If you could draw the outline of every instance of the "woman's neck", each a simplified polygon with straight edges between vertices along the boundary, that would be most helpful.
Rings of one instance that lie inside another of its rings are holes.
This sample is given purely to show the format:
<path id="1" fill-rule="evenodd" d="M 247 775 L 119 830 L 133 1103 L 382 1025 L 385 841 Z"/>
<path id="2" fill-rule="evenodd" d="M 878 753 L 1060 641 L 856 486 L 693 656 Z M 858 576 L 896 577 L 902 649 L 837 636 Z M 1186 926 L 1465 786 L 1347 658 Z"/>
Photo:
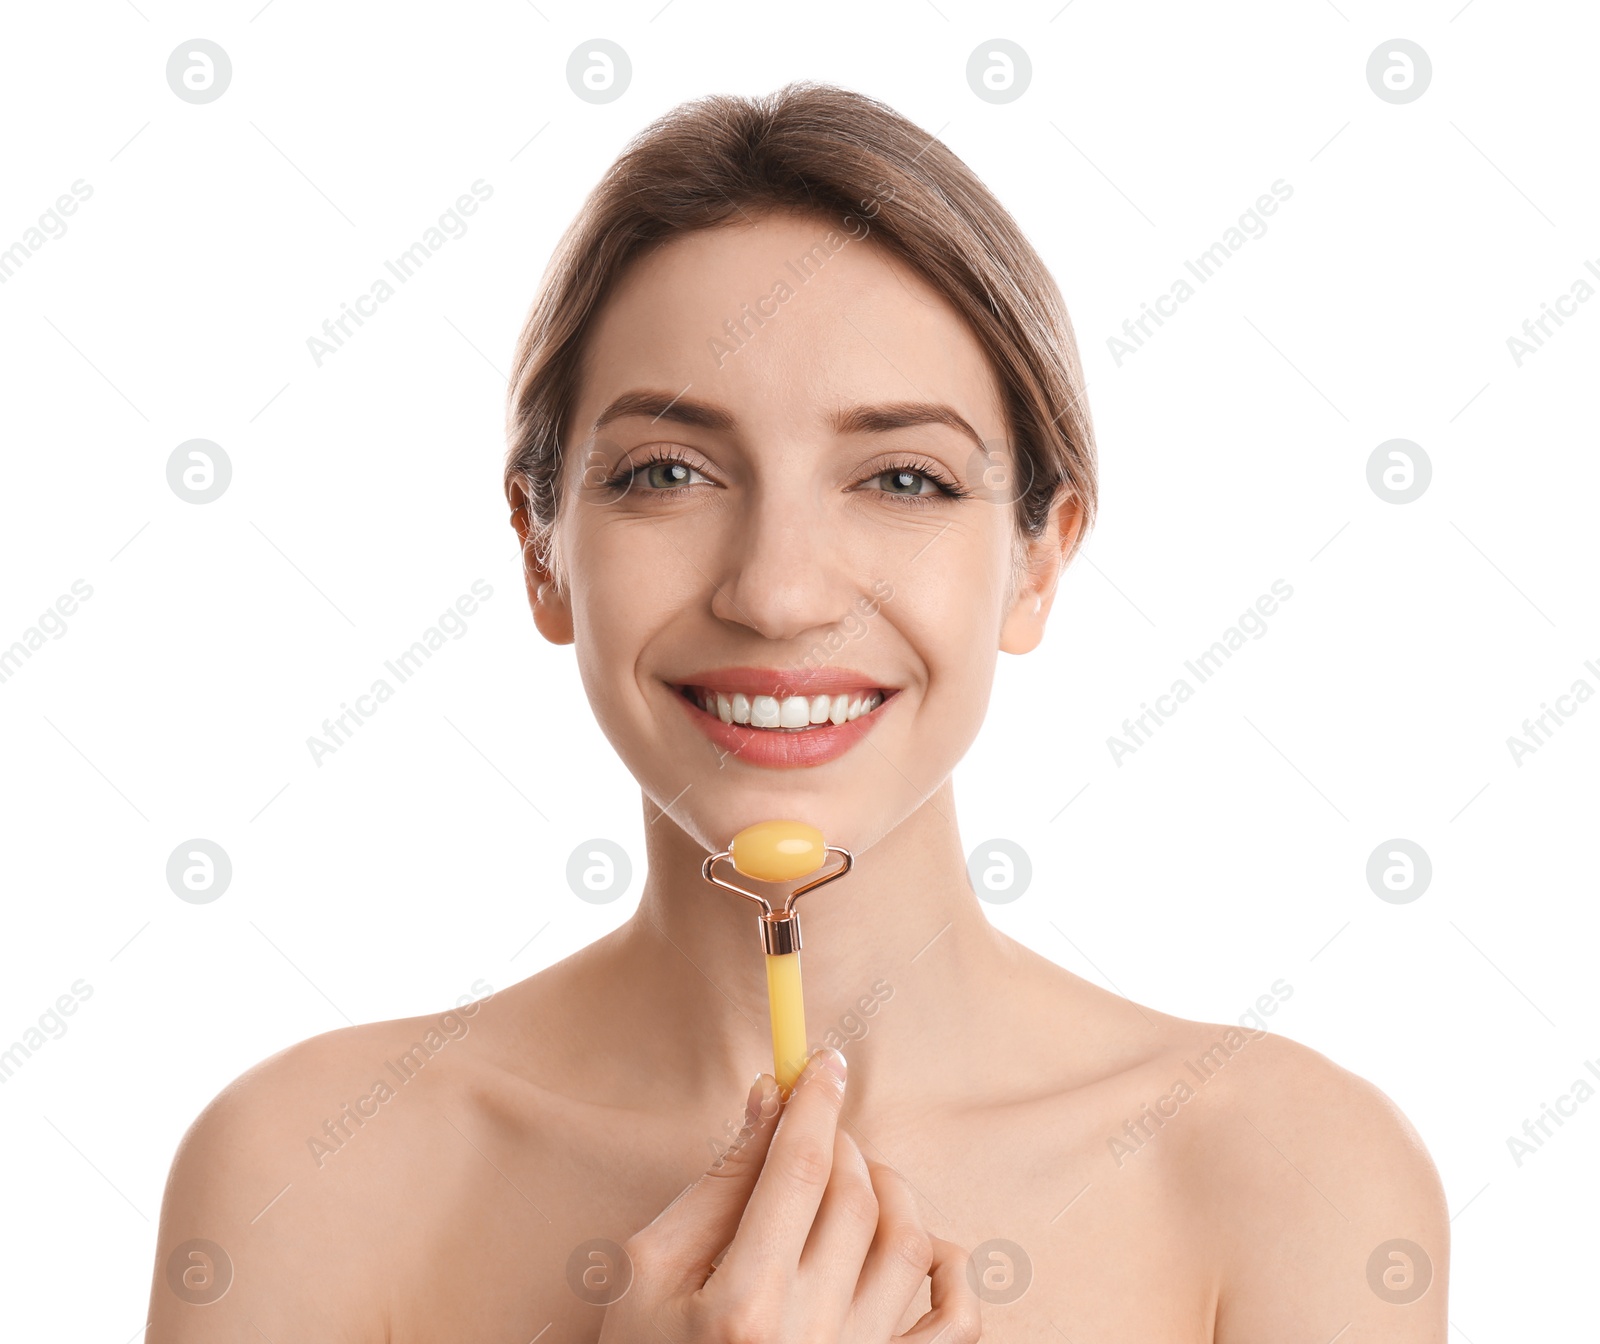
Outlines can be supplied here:
<path id="1" fill-rule="evenodd" d="M 912 816 L 864 853 L 854 855 L 851 873 L 800 898 L 796 907 L 803 930 L 802 970 L 808 1044 L 837 1044 L 850 1062 L 852 1109 L 873 1107 L 876 1098 L 927 1096 L 941 1055 L 981 1058 L 984 1036 L 1017 1012 L 1019 947 L 990 926 L 968 881 L 948 779 Z M 650 1062 L 635 1061 L 670 1095 L 741 1093 L 756 1072 L 773 1070 L 764 962 L 755 903 L 703 880 L 704 850 L 646 801 L 648 871 L 640 906 L 587 969 L 605 988 L 606 1013 L 633 1024 Z M 718 874 L 740 881 L 724 861 Z"/>

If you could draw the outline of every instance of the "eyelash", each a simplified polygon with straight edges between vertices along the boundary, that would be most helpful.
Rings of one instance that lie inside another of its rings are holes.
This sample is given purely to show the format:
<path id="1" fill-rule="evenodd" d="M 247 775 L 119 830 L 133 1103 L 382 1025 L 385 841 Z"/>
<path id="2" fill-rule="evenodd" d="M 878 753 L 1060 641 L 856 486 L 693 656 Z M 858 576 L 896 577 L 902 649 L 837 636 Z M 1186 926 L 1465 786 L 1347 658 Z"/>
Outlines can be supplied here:
<path id="1" fill-rule="evenodd" d="M 935 485 L 937 494 L 899 495 L 884 490 L 877 493 L 920 507 L 935 502 L 941 498 L 966 499 L 971 492 L 948 478 L 930 461 L 912 458 L 885 466 L 864 479 L 873 480 L 891 473 L 906 472 L 924 477 Z M 683 465 L 695 471 L 691 464 L 666 449 L 653 447 L 639 462 L 627 464 L 601 486 L 603 490 L 620 493 L 630 486 L 634 477 L 654 465 L 664 463 Z M 651 489 L 647 493 L 659 496 L 670 496 L 690 487 L 685 484 L 664 489 Z"/>

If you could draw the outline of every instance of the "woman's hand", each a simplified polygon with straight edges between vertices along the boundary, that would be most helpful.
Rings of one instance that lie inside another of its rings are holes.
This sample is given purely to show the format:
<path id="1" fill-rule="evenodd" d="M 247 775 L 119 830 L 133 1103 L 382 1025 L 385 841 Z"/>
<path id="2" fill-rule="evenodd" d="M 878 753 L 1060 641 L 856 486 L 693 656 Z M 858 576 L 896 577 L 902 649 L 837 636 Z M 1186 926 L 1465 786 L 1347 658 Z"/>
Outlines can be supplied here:
<path id="1" fill-rule="evenodd" d="M 824 1048 L 812 1056 L 788 1100 L 780 1106 L 776 1082 L 765 1073 L 751 1090 L 744 1130 L 726 1154 L 624 1247 L 632 1263 L 632 1283 L 622 1298 L 605 1309 L 600 1344 L 817 1344 L 883 1344 L 893 1338 L 913 1344 L 968 1344 L 981 1338 L 979 1303 L 966 1278 L 966 1251 L 925 1231 L 905 1180 L 883 1164 L 867 1162 L 838 1122 L 845 1086 L 843 1056 Z M 931 1309 L 904 1335 L 891 1334 L 929 1276 Z"/>

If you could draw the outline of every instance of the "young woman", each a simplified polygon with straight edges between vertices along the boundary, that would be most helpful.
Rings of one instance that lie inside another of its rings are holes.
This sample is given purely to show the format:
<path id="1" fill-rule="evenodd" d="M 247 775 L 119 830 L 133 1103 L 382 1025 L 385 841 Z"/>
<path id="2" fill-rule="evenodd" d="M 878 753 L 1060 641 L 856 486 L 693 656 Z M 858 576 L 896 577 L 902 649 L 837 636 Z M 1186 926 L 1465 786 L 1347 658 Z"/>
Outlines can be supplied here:
<path id="1" fill-rule="evenodd" d="M 573 647 L 590 707 L 641 789 L 649 870 L 636 914 L 614 933 L 517 985 L 458 1011 L 325 1033 L 262 1062 L 219 1095 L 189 1130 L 174 1163 L 162 1216 L 149 1340 L 532 1341 L 1087 1341 L 1444 1340 L 1448 1221 L 1438 1178 L 1415 1132 L 1382 1093 L 1308 1049 L 1264 1032 L 1178 1019 L 1099 989 L 991 928 L 967 877 L 950 776 L 982 725 L 998 654 L 1031 651 L 1096 504 L 1095 448 L 1071 326 L 1055 285 L 1007 212 L 945 146 L 876 101 L 832 87 L 799 84 L 757 101 L 720 96 L 680 107 L 635 139 L 596 187 L 550 265 L 516 355 L 506 485 L 538 630 Z M 821 1048 L 787 1099 L 770 1079 L 766 992 L 750 905 L 705 883 L 700 862 L 748 824 L 799 818 L 855 855 L 849 879 L 805 898 L 805 999 L 816 1043 L 853 1021 L 848 1059 Z"/>

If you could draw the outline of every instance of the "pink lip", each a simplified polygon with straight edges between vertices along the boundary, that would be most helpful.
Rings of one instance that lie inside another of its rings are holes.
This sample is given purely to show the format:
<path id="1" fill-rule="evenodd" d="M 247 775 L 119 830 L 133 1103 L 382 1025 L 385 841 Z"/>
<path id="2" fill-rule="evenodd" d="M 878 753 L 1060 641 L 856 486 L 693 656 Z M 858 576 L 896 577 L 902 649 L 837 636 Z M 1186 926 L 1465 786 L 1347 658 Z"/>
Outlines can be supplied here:
<path id="1" fill-rule="evenodd" d="M 841 724 L 822 724 L 803 731 L 789 732 L 751 728 L 733 723 L 724 724 L 718 715 L 708 713 L 669 683 L 668 690 L 696 725 L 720 750 L 752 765 L 781 769 L 817 766 L 842 756 L 870 732 L 896 696 L 888 694 L 877 709 Z M 835 682 L 841 690 L 862 688 L 873 685 L 872 681 L 857 679 L 860 675 L 846 671 L 835 674 L 813 674 L 782 684 L 794 694 L 806 693 L 801 687 L 816 684 L 815 694 L 822 694 Z M 699 680 L 683 684 L 728 690 L 720 681 L 709 683 Z M 723 669 L 724 673 L 762 673 L 760 669 Z M 774 683 L 762 674 L 755 684 L 769 686 Z"/>

